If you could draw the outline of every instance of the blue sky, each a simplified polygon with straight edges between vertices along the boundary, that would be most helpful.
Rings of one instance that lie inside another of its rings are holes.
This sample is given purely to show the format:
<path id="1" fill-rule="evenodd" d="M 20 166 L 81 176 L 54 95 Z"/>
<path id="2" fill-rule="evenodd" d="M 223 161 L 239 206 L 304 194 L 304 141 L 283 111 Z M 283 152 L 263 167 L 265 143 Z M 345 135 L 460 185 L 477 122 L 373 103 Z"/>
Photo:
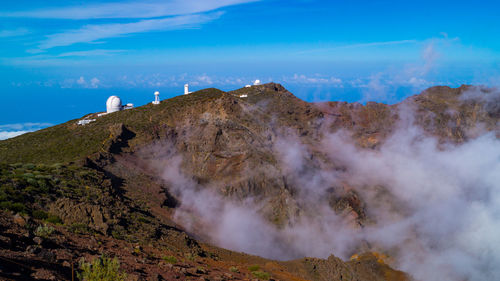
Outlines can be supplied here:
<path id="1" fill-rule="evenodd" d="M 107 96 L 115 94 L 139 106 L 150 101 L 155 90 L 160 90 L 162 99 L 181 94 L 183 83 L 189 83 L 194 90 L 213 86 L 225 90 L 238 89 L 256 79 L 281 83 L 299 97 L 309 101 L 330 100 L 395 102 L 433 85 L 483 84 L 496 87 L 500 82 L 500 27 L 497 14 L 500 9 L 499 1 L 395 1 L 231 0 L 67 1 L 24 1 L 3 2 L 0 16 L 0 95 L 4 108 L 0 114 L 0 138 L 41 127 L 77 118 L 89 112 L 102 111 Z"/>

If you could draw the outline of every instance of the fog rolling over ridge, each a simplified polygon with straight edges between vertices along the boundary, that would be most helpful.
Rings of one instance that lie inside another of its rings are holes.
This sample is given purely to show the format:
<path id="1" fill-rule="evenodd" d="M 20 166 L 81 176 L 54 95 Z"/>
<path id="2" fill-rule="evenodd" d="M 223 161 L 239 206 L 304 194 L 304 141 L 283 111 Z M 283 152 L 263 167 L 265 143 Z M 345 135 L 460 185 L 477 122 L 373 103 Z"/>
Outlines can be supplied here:
<path id="1" fill-rule="evenodd" d="M 236 279 L 252 278 L 251 266 L 257 265 L 272 278 L 278 280 L 499 280 L 500 178 L 500 94 L 496 89 L 468 86 L 454 88 L 439 86 L 430 88 L 397 104 L 332 102 L 310 103 L 297 98 L 280 84 L 268 83 L 227 92 L 210 88 L 128 110 L 92 117 L 96 121 L 81 126 L 74 120 L 0 142 L 0 157 L 2 161 L 2 205 L 10 208 L 0 214 L 0 227 L 25 247 L 6 245 L 6 257 L 22 256 L 37 271 L 47 271 L 39 265 L 42 257 L 31 255 L 28 249 L 37 242 L 24 239 L 31 234 L 14 220 L 22 205 L 32 217 L 51 213 L 61 219 L 63 225 L 53 225 L 62 233 L 53 242 L 79 241 L 74 253 L 83 252 L 86 259 L 98 251 L 89 247 L 89 231 L 96 238 L 95 249 L 116 255 L 127 271 L 145 280 L 162 276 L 166 280 L 202 275 L 209 281 L 230 274 Z M 67 268 L 57 261 L 52 271 L 57 280 L 67 278 Z M 172 268 L 159 266 L 159 257 L 171 256 Z M 29 276 L 13 266 L 11 276 Z M 74 227 L 82 222 L 88 227 L 76 234 Z M 45 179 L 37 189 L 33 192 L 34 179 Z M 197 273 L 200 266 L 210 268 L 210 272 Z M 49 249 L 58 255 L 67 248 Z M 26 178 L 24 186 L 19 185 L 19 177 Z M 131 250 L 141 244 L 140 253 Z"/>
<path id="2" fill-rule="evenodd" d="M 244 170 L 247 174 L 259 176 L 263 173 L 270 177 L 283 176 L 290 185 L 297 188 L 290 192 L 300 210 L 283 225 L 277 227 L 263 214 L 269 199 L 257 196 L 241 199 L 229 198 L 221 193 L 221 185 L 199 183 L 183 171 L 183 159 L 172 144 L 166 142 L 154 144 L 162 152 L 151 162 L 160 167 L 159 173 L 168 184 L 181 203 L 175 214 L 176 220 L 189 230 L 224 248 L 281 260 L 309 257 L 325 258 L 332 254 L 348 260 L 352 254 L 368 251 L 382 252 L 390 257 L 387 262 L 399 269 L 409 273 L 417 280 L 500 280 L 500 202 L 500 141 L 495 133 L 483 129 L 480 124 L 466 132 L 466 141 L 459 144 L 440 141 L 415 123 L 415 110 L 410 102 L 404 102 L 398 108 L 398 120 L 389 136 L 375 149 L 359 148 L 349 132 L 341 129 L 333 133 L 322 133 L 312 152 L 311 146 L 303 143 L 295 131 L 284 129 L 277 136 L 272 148 L 280 169 L 260 171 Z M 353 192 L 360 197 L 366 217 L 361 223 L 355 214 L 335 211 L 328 199 L 331 193 L 339 192 Z M 481 97 L 487 107 L 497 107 L 500 93 L 497 91 Z M 461 95 L 464 101 L 480 94 L 472 90 Z M 317 151 L 322 153 L 323 157 L 318 157 Z"/>

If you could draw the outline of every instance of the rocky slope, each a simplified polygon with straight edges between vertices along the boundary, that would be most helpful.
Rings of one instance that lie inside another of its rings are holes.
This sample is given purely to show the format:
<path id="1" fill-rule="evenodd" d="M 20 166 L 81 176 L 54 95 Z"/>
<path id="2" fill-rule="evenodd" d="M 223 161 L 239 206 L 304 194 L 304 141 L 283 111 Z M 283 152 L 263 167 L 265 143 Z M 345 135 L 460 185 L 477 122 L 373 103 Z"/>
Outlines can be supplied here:
<path id="1" fill-rule="evenodd" d="M 201 277 L 211 280 L 256 278 L 247 267 L 257 264 L 275 280 L 404 280 L 408 277 L 401 272 L 392 270 L 379 255 L 365 254 L 346 262 L 332 256 L 327 259 L 301 259 L 289 262 L 279 262 L 229 251 L 209 245 L 216 242 L 210 234 L 215 230 L 202 219 L 186 220 L 186 216 L 196 216 L 196 206 L 190 206 L 186 186 L 195 191 L 207 190 L 225 200 L 239 204 L 250 201 L 255 211 L 278 229 L 285 229 L 302 218 L 316 215 L 315 204 L 323 199 L 335 214 L 348 220 L 354 229 L 374 223 L 361 193 L 347 182 L 325 187 L 325 193 L 317 195 L 304 194 L 304 190 L 315 178 L 307 178 L 311 171 L 345 172 L 347 166 L 323 152 L 323 142 L 330 134 L 346 133 L 359 149 L 378 150 L 384 142 L 405 120 L 422 129 L 423 134 L 436 137 L 441 145 L 459 144 L 477 136 L 479 127 L 484 131 L 492 131 L 499 137 L 500 102 L 491 90 L 468 86 L 457 88 L 433 87 L 396 105 L 369 103 L 365 105 L 339 102 L 308 103 L 297 98 L 280 85 L 272 83 L 229 92 L 208 89 L 162 101 L 160 105 L 148 105 L 99 117 L 97 121 L 84 126 L 77 125 L 76 120 L 0 142 L 0 158 L 2 175 L 1 206 L 8 211 L 2 213 L 2 258 L 8 262 L 0 265 L 0 277 L 15 279 L 19 276 L 64 279 L 71 279 L 70 265 L 77 259 L 105 253 L 119 257 L 124 270 L 136 278 L 150 280 Z M 39 245 L 33 241 L 33 227 L 45 221 L 57 228 L 54 236 Z M 306 154 L 298 168 L 291 164 L 299 158 L 289 158 L 291 144 L 300 146 Z M 26 214 L 25 223 L 15 224 L 14 213 Z M 373 247 L 365 244 L 359 251 L 372 251 Z M 167 262 L 161 257 L 175 257 L 175 262 Z M 27 265 L 25 269 L 15 267 L 16 262 Z"/>

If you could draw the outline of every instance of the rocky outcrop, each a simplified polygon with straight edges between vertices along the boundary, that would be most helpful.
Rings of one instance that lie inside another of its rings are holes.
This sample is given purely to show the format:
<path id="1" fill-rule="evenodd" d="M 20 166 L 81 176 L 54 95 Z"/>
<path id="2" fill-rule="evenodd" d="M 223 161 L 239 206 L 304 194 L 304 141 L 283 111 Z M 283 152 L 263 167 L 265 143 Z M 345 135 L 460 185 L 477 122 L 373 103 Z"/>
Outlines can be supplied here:
<path id="1" fill-rule="evenodd" d="M 366 104 L 339 102 L 311 103 L 300 100 L 279 84 L 270 83 L 229 92 L 209 89 L 163 101 L 158 105 L 150 105 L 106 115 L 87 126 L 77 126 L 71 122 L 0 142 L 0 160 L 11 163 L 27 162 L 52 164 L 74 162 L 103 174 L 106 179 L 94 182 L 94 189 L 100 191 L 105 186 L 108 194 L 103 202 L 99 192 L 90 200 L 78 200 L 86 192 L 79 192 L 65 198 L 51 198 L 49 213 L 61 218 L 65 225 L 83 224 L 95 231 L 105 234 L 112 232 L 120 239 L 139 241 L 145 237 L 153 239 L 167 239 L 176 236 L 162 231 L 167 228 L 157 220 L 175 225 L 170 219 L 182 203 L 170 185 L 164 182 L 162 167 L 175 156 L 182 159 L 179 167 L 184 177 L 198 188 L 214 189 L 229 200 L 256 200 L 259 204 L 259 211 L 271 222 L 281 227 L 314 208 L 319 199 L 338 214 L 347 217 L 355 227 L 363 227 L 365 222 L 370 222 L 370 206 L 365 206 L 362 192 L 355 192 L 348 186 L 318 184 L 325 193 L 308 200 L 307 188 L 314 179 L 308 176 L 308 170 L 344 171 L 346 168 L 322 151 L 321 142 L 326 135 L 342 131 L 359 148 L 377 150 L 406 117 L 411 112 L 411 125 L 422 129 L 422 133 L 435 137 L 442 143 L 460 143 L 474 137 L 477 128 L 495 132 L 500 136 L 498 121 L 500 113 L 497 97 L 475 97 L 491 90 L 466 86 L 458 88 L 434 87 L 399 104 L 391 105 L 370 102 Z M 382 280 L 387 272 L 403 279 L 399 273 L 388 270 L 375 259 L 368 257 L 346 263 L 332 257 L 327 260 L 302 260 L 301 268 L 307 267 L 310 272 L 302 277 L 318 280 Z M 293 152 L 293 145 L 298 145 L 305 155 L 286 158 Z M 83 188 L 91 179 L 82 174 L 81 180 L 73 186 Z M 129 212 L 126 223 L 117 219 L 122 210 Z M 112 207 L 115 197 L 123 209 Z M 130 216 L 137 204 L 144 208 Z M 190 240 L 175 238 L 185 244 L 192 244 Z M 298 157 L 303 163 L 296 165 Z"/>
<path id="2" fill-rule="evenodd" d="M 60 198 L 49 207 L 49 212 L 60 217 L 65 224 L 70 226 L 76 224 L 85 225 L 94 230 L 104 234 L 107 234 L 110 227 L 109 223 L 114 221 L 111 217 L 109 210 L 102 206 L 85 203 L 77 203 L 67 198 Z"/>

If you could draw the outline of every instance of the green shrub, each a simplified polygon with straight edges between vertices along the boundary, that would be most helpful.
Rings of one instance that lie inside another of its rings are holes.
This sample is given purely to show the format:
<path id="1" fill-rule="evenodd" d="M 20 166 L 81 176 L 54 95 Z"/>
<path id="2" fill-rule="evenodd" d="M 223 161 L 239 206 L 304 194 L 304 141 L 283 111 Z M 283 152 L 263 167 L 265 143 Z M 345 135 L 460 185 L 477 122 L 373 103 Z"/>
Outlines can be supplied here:
<path id="1" fill-rule="evenodd" d="M 13 203 L 11 207 L 11 210 L 15 212 L 24 213 L 26 212 L 26 208 L 24 204 L 17 202 L 15 203 Z"/>
<path id="2" fill-rule="evenodd" d="M 84 234 L 91 233 L 92 231 L 86 224 L 82 223 L 74 223 L 69 226 L 69 230 L 74 233 L 79 234 Z"/>
<path id="3" fill-rule="evenodd" d="M 253 266 L 249 266 L 248 269 L 248 270 L 252 272 L 254 271 L 258 271 L 260 268 L 260 266 L 258 265 L 251 265 Z"/>
<path id="4" fill-rule="evenodd" d="M 150 222 L 149 219 L 145 218 L 146 217 L 139 216 L 137 220 L 142 223 L 148 223 Z"/>
<path id="5" fill-rule="evenodd" d="M 49 214 L 47 219 L 46 220 L 47 222 L 55 224 L 62 224 L 63 222 L 58 216 Z"/>
<path id="6" fill-rule="evenodd" d="M 111 233 L 112 237 L 119 240 L 124 240 L 125 236 L 124 235 L 125 230 L 123 229 L 117 228 L 119 227 L 115 226 L 116 229 L 112 230 Z"/>
<path id="7" fill-rule="evenodd" d="M 45 220 L 48 219 L 48 213 L 45 212 L 41 210 L 34 210 L 32 213 L 33 218 L 41 220 Z"/>
<path id="8" fill-rule="evenodd" d="M 270 278 L 270 274 L 266 272 L 260 271 L 253 271 L 252 274 L 253 275 L 257 278 L 264 280 L 268 280 Z"/>
<path id="9" fill-rule="evenodd" d="M 238 273 L 239 271 L 240 270 L 236 267 L 233 266 L 229 268 L 230 271 L 234 273 Z"/>
<path id="10" fill-rule="evenodd" d="M 126 274 L 121 271 L 119 262 L 117 258 L 112 259 L 105 256 L 101 256 L 101 257 L 93 260 L 92 263 L 87 263 L 83 258 L 80 264 L 80 268 L 81 272 L 78 274 L 78 278 L 83 281 L 124 281 L 126 278 Z"/>
<path id="11" fill-rule="evenodd" d="M 44 238 L 48 238 L 52 235 L 55 230 L 53 227 L 45 225 L 39 225 L 34 232 L 35 235 Z"/>
<path id="12" fill-rule="evenodd" d="M 184 256 L 185 258 L 191 261 L 195 261 L 197 256 L 191 253 L 185 253 Z"/>
<path id="13" fill-rule="evenodd" d="M 24 204 L 18 202 L 14 203 L 10 201 L 2 201 L 4 202 L 0 202 L 0 209 L 4 209 L 19 213 L 25 213 L 26 209 L 26 208 Z"/>
<path id="14" fill-rule="evenodd" d="M 173 264 L 177 263 L 177 258 L 173 256 L 164 256 L 163 259 L 165 261 L 168 263 Z"/>
<path id="15" fill-rule="evenodd" d="M 26 169 L 32 170 L 33 169 L 36 167 L 34 164 L 28 163 L 29 164 L 25 164 L 22 166 Z"/>
<path id="16" fill-rule="evenodd" d="M 34 178 L 34 174 L 32 173 L 25 173 L 24 172 L 23 177 L 30 179 Z"/>
<path id="17" fill-rule="evenodd" d="M 9 210 L 10 210 L 10 208 L 12 204 L 12 202 L 7 201 L 3 201 L 1 202 L 0 203 L 0 209 Z"/>

